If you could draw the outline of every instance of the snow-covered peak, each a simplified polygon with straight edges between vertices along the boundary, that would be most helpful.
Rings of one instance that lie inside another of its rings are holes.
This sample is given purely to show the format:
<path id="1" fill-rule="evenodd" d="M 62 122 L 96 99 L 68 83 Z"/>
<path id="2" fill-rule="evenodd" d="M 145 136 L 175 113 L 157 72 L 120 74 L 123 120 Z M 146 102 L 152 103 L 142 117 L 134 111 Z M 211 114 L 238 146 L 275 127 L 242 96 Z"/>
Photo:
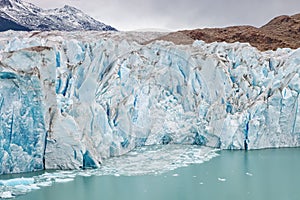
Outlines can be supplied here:
<path id="1" fill-rule="evenodd" d="M 31 30 L 39 30 L 43 31 L 52 30 L 68 31 L 89 30 L 111 30 L 115 31 L 116 29 L 103 23 L 98 21 L 87 15 L 78 9 L 70 6 L 66 5 L 62 8 L 53 9 L 45 10 L 34 5 L 20 0 L 0 0 L 0 17 L 10 20 L 20 25 L 28 28 Z"/>
<path id="2" fill-rule="evenodd" d="M 7 9 L 7 8 L 11 10 L 15 10 L 16 12 L 20 10 L 30 10 L 35 9 L 40 10 L 42 9 L 38 7 L 33 4 L 26 2 L 24 2 L 20 0 L 0 0 L 0 9 L 3 10 Z"/>
<path id="3" fill-rule="evenodd" d="M 80 10 L 74 7 L 67 5 L 63 6 L 65 7 L 59 9 L 59 10 L 70 11 L 75 13 L 78 12 L 82 12 Z"/>

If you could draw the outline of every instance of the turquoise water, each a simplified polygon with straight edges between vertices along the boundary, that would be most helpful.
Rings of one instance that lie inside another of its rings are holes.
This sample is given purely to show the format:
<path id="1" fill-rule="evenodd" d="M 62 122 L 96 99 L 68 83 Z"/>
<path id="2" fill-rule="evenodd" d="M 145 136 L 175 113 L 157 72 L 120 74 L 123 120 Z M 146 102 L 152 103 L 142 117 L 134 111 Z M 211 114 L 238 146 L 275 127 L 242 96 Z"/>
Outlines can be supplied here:
<path id="1" fill-rule="evenodd" d="M 170 199 L 174 200 L 205 199 L 237 199 L 266 200 L 270 199 L 275 200 L 300 200 L 300 148 L 291 148 L 289 149 L 276 149 L 258 150 L 246 152 L 242 151 L 224 151 L 218 152 L 219 156 L 215 157 L 208 161 L 200 164 L 189 164 L 182 167 L 161 173 L 154 172 L 149 175 L 135 175 L 125 176 L 119 171 L 110 175 L 100 174 L 94 176 L 95 172 L 88 173 L 84 175 L 85 172 L 77 172 L 76 176 L 68 176 L 74 179 L 53 183 L 51 186 L 32 191 L 14 199 L 21 200 L 58 200 L 62 199 L 83 200 L 87 199 L 92 200 L 97 199 L 112 200 L 161 200 Z M 157 164 L 149 162 L 148 165 Z M 120 168 L 122 168 L 122 164 L 121 159 Z M 125 175 L 127 170 L 123 169 Z M 117 158 L 113 163 L 117 163 Z M 129 165 L 124 165 L 125 169 Z M 137 167 L 137 171 L 142 169 Z"/>

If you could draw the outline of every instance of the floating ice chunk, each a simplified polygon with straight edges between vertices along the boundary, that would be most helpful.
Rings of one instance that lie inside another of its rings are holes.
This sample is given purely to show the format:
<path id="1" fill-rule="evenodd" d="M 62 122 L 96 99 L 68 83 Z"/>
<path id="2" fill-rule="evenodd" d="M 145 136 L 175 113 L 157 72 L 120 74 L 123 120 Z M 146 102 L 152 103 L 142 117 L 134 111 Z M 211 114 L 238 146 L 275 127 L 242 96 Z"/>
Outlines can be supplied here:
<path id="1" fill-rule="evenodd" d="M 34 183 L 34 178 L 14 178 L 16 179 L 0 180 L 0 187 L 1 185 L 6 186 L 10 186 L 25 185 L 29 185 Z"/>
<path id="2" fill-rule="evenodd" d="M 0 198 L 3 199 L 7 199 L 14 198 L 14 197 L 10 191 L 7 191 L 0 193 Z"/>
<path id="3" fill-rule="evenodd" d="M 79 176 L 88 177 L 92 176 L 92 174 L 91 173 L 87 171 L 82 171 L 84 172 L 79 172 L 78 174 Z"/>
<path id="4" fill-rule="evenodd" d="M 36 190 L 41 188 L 36 184 L 32 184 L 28 185 L 17 185 L 13 187 L 25 193 L 26 192 L 33 190 Z"/>
<path id="5" fill-rule="evenodd" d="M 52 181 L 47 181 L 43 182 L 37 183 L 37 186 L 41 187 L 45 187 L 50 186 L 52 185 Z"/>
<path id="6" fill-rule="evenodd" d="M 220 178 L 219 176 L 218 180 L 222 182 L 225 182 L 227 180 L 224 178 Z"/>
<path id="7" fill-rule="evenodd" d="M 254 176 L 253 175 L 252 173 L 246 172 L 246 175 L 250 176 Z"/>
<path id="8" fill-rule="evenodd" d="M 63 183 L 70 182 L 74 180 L 73 178 L 59 178 L 55 179 L 55 182 L 59 183 Z"/>

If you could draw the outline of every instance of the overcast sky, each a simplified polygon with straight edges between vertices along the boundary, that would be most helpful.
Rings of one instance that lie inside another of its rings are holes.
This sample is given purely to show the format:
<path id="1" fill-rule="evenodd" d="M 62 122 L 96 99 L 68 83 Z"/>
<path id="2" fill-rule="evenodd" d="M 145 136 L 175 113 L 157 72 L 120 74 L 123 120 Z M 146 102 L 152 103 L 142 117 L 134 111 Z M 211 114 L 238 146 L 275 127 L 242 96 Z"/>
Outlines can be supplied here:
<path id="1" fill-rule="evenodd" d="M 35 4 L 45 9 L 50 8 L 62 7 L 64 5 L 70 5 L 80 9 L 94 18 L 100 21 L 110 25 L 120 30 L 132 30 L 149 28 L 153 28 L 170 30 L 191 29 L 207 27 L 222 27 L 232 25 L 247 25 L 260 26 L 264 24 L 274 17 L 282 14 L 290 15 L 300 13 L 300 0 L 23 0 Z"/>

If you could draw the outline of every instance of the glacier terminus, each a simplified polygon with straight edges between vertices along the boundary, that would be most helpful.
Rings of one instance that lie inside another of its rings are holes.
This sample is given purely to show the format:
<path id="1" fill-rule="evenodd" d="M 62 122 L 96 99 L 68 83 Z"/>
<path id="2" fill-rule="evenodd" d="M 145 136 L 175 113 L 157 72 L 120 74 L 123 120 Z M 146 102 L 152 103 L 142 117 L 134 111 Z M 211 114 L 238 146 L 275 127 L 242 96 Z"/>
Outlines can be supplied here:
<path id="1" fill-rule="evenodd" d="M 141 146 L 159 144 L 197 145 L 221 149 L 254 149 L 280 147 L 293 147 L 300 146 L 300 50 L 284 49 L 262 52 L 246 43 L 215 43 L 208 44 L 198 40 L 191 45 L 175 45 L 171 42 L 157 41 L 146 44 L 146 39 L 150 40 L 157 36 L 147 33 L 123 32 L 72 32 L 68 33 L 54 32 L 9 32 L 0 33 L 0 149 L 0 174 L 26 172 L 47 169 L 65 169 L 96 168 L 100 166 L 102 159 L 121 155 Z"/>

